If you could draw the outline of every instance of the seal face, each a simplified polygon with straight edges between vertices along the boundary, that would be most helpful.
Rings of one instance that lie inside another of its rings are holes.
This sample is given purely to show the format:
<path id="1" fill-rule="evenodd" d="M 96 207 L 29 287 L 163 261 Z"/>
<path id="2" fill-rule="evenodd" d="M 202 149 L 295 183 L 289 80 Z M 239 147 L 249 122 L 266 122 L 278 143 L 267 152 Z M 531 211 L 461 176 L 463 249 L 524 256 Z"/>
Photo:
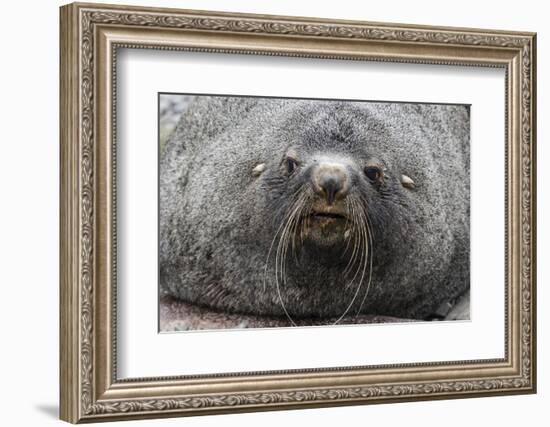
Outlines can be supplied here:
<path id="1" fill-rule="evenodd" d="M 199 96 L 184 114 L 162 154 L 160 183 L 160 291 L 189 303 L 230 313 L 263 316 L 283 316 L 290 320 L 309 318 L 334 323 L 361 313 L 423 320 L 443 303 L 458 297 L 469 289 L 469 109 L 462 106 Z"/>

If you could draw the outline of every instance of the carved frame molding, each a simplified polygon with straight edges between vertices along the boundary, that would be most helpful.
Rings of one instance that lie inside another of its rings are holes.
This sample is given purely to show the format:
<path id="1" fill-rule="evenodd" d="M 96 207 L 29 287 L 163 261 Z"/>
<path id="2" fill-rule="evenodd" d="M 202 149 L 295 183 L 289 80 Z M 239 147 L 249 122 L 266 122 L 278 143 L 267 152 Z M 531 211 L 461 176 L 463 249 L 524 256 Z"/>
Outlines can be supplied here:
<path id="1" fill-rule="evenodd" d="M 61 249 L 61 419 L 74 422 L 320 406 L 488 395 L 500 393 L 534 393 L 536 378 L 535 303 L 535 197 L 535 34 L 313 19 L 85 4 L 73 4 L 61 7 Z M 419 63 L 504 67 L 507 73 L 506 168 L 507 203 L 506 222 L 507 261 L 506 354 L 505 359 L 393 366 L 343 368 L 180 378 L 155 378 L 118 381 L 116 377 L 116 253 L 116 188 L 114 181 L 117 160 L 113 149 L 116 123 L 116 49 L 120 47 L 201 51 Z"/>

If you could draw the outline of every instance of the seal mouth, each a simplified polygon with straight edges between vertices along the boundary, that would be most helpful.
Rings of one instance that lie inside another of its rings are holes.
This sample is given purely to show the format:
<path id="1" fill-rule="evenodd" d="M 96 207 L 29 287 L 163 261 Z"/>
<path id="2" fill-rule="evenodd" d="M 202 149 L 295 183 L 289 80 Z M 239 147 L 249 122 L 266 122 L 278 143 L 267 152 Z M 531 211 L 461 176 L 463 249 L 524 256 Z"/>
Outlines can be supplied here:
<path id="1" fill-rule="evenodd" d="M 315 240 L 331 241 L 335 239 L 340 240 L 344 234 L 348 225 L 348 217 L 339 209 L 326 209 L 313 209 L 309 216 L 307 222 L 310 226 L 308 235 Z"/>
<path id="2" fill-rule="evenodd" d="M 338 222 L 343 220 L 347 220 L 344 210 L 338 207 L 334 206 L 324 206 L 315 206 L 312 210 L 310 214 L 310 218 L 315 221 L 328 222 Z"/>
<path id="3" fill-rule="evenodd" d="M 313 212 L 311 215 L 312 219 L 320 221 L 335 220 L 345 220 L 347 219 L 345 215 L 339 213 L 331 212 Z"/>
<path id="4" fill-rule="evenodd" d="M 320 201 L 315 201 L 309 206 L 305 206 L 299 217 L 290 221 L 291 227 L 286 231 L 289 233 L 295 233 L 300 239 L 305 246 L 322 247 L 326 248 L 344 243 L 347 238 L 351 235 L 353 228 L 352 219 L 345 203 L 327 204 Z"/>

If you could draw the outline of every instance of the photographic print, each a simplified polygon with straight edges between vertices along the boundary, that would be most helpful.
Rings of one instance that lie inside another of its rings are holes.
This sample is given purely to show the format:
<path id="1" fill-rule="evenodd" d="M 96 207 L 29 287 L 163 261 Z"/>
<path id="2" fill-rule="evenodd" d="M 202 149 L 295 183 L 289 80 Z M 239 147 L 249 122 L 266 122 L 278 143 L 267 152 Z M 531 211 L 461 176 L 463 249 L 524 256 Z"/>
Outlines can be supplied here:
<path id="1" fill-rule="evenodd" d="M 537 376 L 536 289 L 536 34 L 532 32 L 400 24 L 142 7 L 74 3 L 60 9 L 60 419 L 76 423 L 535 393 Z"/>
<path id="2" fill-rule="evenodd" d="M 163 332 L 199 330 L 461 320 L 469 320 L 470 268 L 470 105 L 380 102 L 349 100 L 284 98 L 159 93 L 159 330 Z"/>

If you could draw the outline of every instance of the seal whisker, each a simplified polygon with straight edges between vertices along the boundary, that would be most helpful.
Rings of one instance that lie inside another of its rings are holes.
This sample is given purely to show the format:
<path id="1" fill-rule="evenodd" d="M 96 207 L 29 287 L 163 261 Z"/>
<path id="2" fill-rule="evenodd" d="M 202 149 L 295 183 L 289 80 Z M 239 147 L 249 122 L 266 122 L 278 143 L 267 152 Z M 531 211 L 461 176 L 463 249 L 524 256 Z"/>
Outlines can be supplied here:
<path id="1" fill-rule="evenodd" d="M 269 264 L 269 259 L 271 255 L 272 250 L 276 240 L 284 225 L 285 225 L 285 221 L 283 220 L 280 225 L 275 234 L 272 240 L 270 247 L 268 251 L 267 258 L 265 264 L 264 272 L 263 291 L 265 292 L 266 290 L 267 272 Z"/>
<path id="2" fill-rule="evenodd" d="M 361 223 L 359 220 L 356 220 L 357 225 L 355 234 L 357 235 L 354 246 L 354 253 L 352 257 L 348 263 L 344 272 L 345 272 L 346 276 L 351 270 L 355 264 L 355 258 L 357 257 L 361 258 L 362 253 L 361 248 L 363 240 L 363 236 L 362 232 Z M 361 260 L 358 264 L 354 274 L 349 282 L 348 281 L 344 288 L 350 288 L 358 274 L 361 269 L 362 262 Z M 358 216 L 357 211 L 355 207 L 353 207 L 354 211 L 354 215 Z"/>
<path id="3" fill-rule="evenodd" d="M 333 324 L 334 325 L 340 322 L 347 314 L 353 305 L 360 291 L 363 281 L 367 265 L 368 256 L 367 233 L 364 222 L 358 222 L 358 226 L 359 226 L 361 230 L 360 234 L 361 238 L 361 242 L 365 245 L 365 252 L 360 251 L 363 256 L 357 270 L 351 283 L 355 280 L 356 275 L 361 269 L 362 264 L 362 270 L 360 279 L 359 279 L 357 287 L 352 299 L 348 305 L 346 309 L 342 314 Z M 359 216 L 361 216 L 361 211 L 358 211 Z"/>
<path id="4" fill-rule="evenodd" d="M 351 242 L 353 236 L 349 229 L 348 230 L 348 226 L 350 226 L 350 220 L 351 215 L 350 204 L 349 200 L 346 200 L 345 205 L 347 214 L 346 217 L 346 221 L 344 227 L 345 232 L 344 233 L 344 237 L 346 241 L 346 245 L 341 255 L 341 258 L 343 258 L 347 252 L 350 246 L 350 242 Z M 349 234 L 346 238 L 346 233 L 350 233 Z M 351 226 L 353 226 L 352 222 Z"/>
<path id="5" fill-rule="evenodd" d="M 373 252 L 373 240 L 374 238 L 372 233 L 372 229 L 370 225 L 370 221 L 369 219 L 368 212 L 366 212 L 366 222 L 368 230 L 369 241 L 370 247 L 370 259 L 369 276 L 365 293 L 357 311 L 356 316 L 360 314 L 362 308 L 367 298 L 371 285 L 372 278 Z"/>
<path id="6" fill-rule="evenodd" d="M 370 283 L 372 275 L 372 257 L 373 259 L 372 246 L 373 248 L 372 241 L 373 237 L 372 228 L 371 228 L 367 209 L 361 209 L 362 224 L 366 227 L 365 232 L 367 238 L 365 242 L 367 246 L 366 249 L 366 260 L 370 259 L 369 281 L 368 281 L 365 295 L 363 298 L 361 305 L 363 304 L 370 287 Z"/>
<path id="7" fill-rule="evenodd" d="M 301 201 L 303 197 L 300 192 L 295 202 L 292 206 L 290 212 L 286 218 L 286 223 L 282 233 L 280 239 L 278 247 L 278 255 L 280 258 L 282 274 L 284 278 L 286 273 L 285 268 L 286 253 L 288 248 L 288 244 L 290 239 L 290 231 L 296 215 L 300 210 Z"/>
<path id="8" fill-rule="evenodd" d="M 296 246 L 295 239 L 300 216 L 303 209 L 304 202 L 305 198 L 303 194 L 300 194 L 300 196 L 296 202 L 296 209 L 293 210 L 290 216 L 287 221 L 287 227 L 285 227 L 286 232 L 283 241 L 283 249 L 281 262 L 283 263 L 282 270 L 283 277 L 286 277 L 286 269 L 287 253 L 291 242 L 291 248 L 297 262 L 296 253 Z"/>
<path id="9" fill-rule="evenodd" d="M 275 262 L 275 280 L 278 297 L 280 303 L 286 316 L 293 326 L 297 326 L 289 313 L 283 300 L 280 288 L 279 274 L 280 272 L 283 285 L 286 285 L 286 271 L 285 267 L 286 259 L 286 255 L 290 237 L 290 230 L 294 222 L 299 218 L 298 215 L 301 211 L 303 207 L 304 192 L 300 192 L 296 200 L 292 205 L 287 216 L 285 218 L 282 225 L 284 225 L 277 247 Z"/>
<path id="10" fill-rule="evenodd" d="M 281 280 L 284 286 L 286 283 L 285 258 L 284 250 L 288 243 L 288 227 L 289 223 L 287 222 L 284 229 L 278 245 L 275 263 L 275 280 L 278 297 L 280 303 L 286 316 L 292 324 L 293 326 L 297 326 L 294 321 L 288 312 L 282 296 L 280 288 L 279 271 L 279 263 L 280 267 Z"/>
<path id="11" fill-rule="evenodd" d="M 284 217 L 276 232 L 275 233 L 269 248 L 265 264 L 264 272 L 263 291 L 265 292 L 266 290 L 267 272 L 269 265 L 269 259 L 270 257 L 277 238 L 281 232 L 287 220 L 287 217 Z M 297 199 L 301 193 L 301 189 L 298 189 L 293 195 Z"/>
<path id="12" fill-rule="evenodd" d="M 349 261 L 344 270 L 344 275 L 347 275 L 349 267 L 353 262 L 355 255 L 357 242 L 356 233 L 356 214 L 352 203 L 348 201 L 349 205 L 349 210 L 352 221 L 353 236 L 350 236 L 350 239 L 349 239 L 345 249 L 344 253 L 346 252 L 353 237 L 353 248 L 351 256 Z"/>
<path id="13" fill-rule="evenodd" d="M 295 257 L 297 263 L 296 239 L 297 234 L 298 235 L 300 230 L 302 226 L 302 218 L 304 209 L 306 204 L 307 198 L 305 190 L 301 195 L 298 202 L 299 208 L 294 214 L 290 221 L 292 221 L 292 226 L 290 230 L 292 237 L 292 250 Z"/>
<path id="14" fill-rule="evenodd" d="M 355 260 L 358 254 L 360 242 L 359 238 L 360 236 L 358 228 L 360 226 L 358 213 L 356 208 L 355 203 L 350 203 L 351 211 L 353 220 L 354 240 L 354 244 L 352 254 L 349 261 L 344 270 L 344 275 L 347 275 L 349 273 L 355 262 Z"/>

